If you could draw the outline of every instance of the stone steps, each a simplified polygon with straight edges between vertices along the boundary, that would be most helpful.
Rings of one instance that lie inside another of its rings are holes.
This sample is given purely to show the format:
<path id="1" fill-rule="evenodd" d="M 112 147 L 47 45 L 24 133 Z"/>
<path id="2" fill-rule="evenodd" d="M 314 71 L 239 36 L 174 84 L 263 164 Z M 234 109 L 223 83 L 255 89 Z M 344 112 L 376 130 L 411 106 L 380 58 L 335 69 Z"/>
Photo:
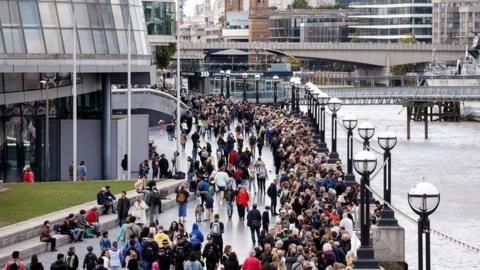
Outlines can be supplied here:
<path id="1" fill-rule="evenodd" d="M 4 265 L 5 262 L 11 258 L 11 253 L 15 250 L 20 251 L 21 258 L 27 258 L 34 254 L 42 253 L 49 250 L 50 246 L 46 243 L 40 241 L 39 237 L 41 228 L 44 220 L 49 220 L 52 224 L 56 224 L 60 222 L 70 213 L 78 214 L 81 209 L 87 210 L 97 205 L 95 201 L 73 207 L 15 224 L 10 225 L 0 229 L 0 265 Z M 175 197 L 171 195 L 180 184 L 185 181 L 173 180 L 166 180 L 156 184 L 160 188 L 168 188 L 169 194 L 166 200 L 162 200 L 162 208 L 165 209 L 176 206 Z M 117 214 L 101 215 L 99 219 L 102 226 L 102 230 L 109 230 L 113 228 L 117 225 Z M 57 248 L 69 242 L 68 236 L 56 234 Z M 127 197 L 134 200 L 137 195 L 136 191 L 131 191 L 127 193 Z M 194 195 L 189 197 L 193 199 Z M 93 198 L 96 194 L 92 194 Z"/>

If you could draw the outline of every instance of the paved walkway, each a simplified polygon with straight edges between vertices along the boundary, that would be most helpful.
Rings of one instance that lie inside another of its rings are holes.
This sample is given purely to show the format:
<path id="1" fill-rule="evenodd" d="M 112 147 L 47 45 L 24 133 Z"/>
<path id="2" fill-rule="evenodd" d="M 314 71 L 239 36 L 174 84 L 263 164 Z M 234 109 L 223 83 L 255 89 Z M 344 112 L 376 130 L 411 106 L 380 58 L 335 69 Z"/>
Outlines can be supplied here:
<path id="1" fill-rule="evenodd" d="M 226 205 L 219 205 L 218 195 L 214 205 L 214 213 L 220 213 L 221 221 L 225 223 L 224 245 L 229 244 L 233 246 L 241 262 L 247 257 L 249 250 L 253 247 L 250 235 L 250 231 L 245 222 L 239 222 L 237 211 L 235 206 L 232 221 L 227 220 L 227 214 Z M 157 152 L 160 154 L 164 153 L 170 162 L 176 147 L 176 141 L 168 141 L 166 134 L 160 135 L 160 131 L 152 129 L 149 136 L 150 140 L 154 140 L 157 145 Z M 86 247 L 90 245 L 94 247 L 94 251 L 98 256 L 99 250 L 99 239 L 95 238 L 91 239 L 86 239 L 82 242 L 73 244 L 76 248 L 76 252 L 80 259 L 80 263 L 83 263 L 83 258 L 86 253 Z M 171 222 L 178 219 L 177 213 L 179 213 L 176 206 L 165 211 L 161 214 L 159 222 L 166 228 L 169 228 Z M 272 178 L 275 178 L 272 152 L 266 146 L 262 152 L 262 157 L 269 171 L 269 180 L 267 183 L 267 188 Z M 250 204 L 257 203 L 260 211 L 263 212 L 265 205 L 270 203 L 268 196 L 261 194 L 254 195 L 252 190 Z M 195 221 L 194 213 L 197 202 L 192 200 L 188 205 L 186 228 L 189 233 L 192 229 L 192 225 Z M 186 171 L 187 162 L 186 161 L 187 156 L 191 155 L 192 146 L 192 142 L 189 136 L 186 148 L 186 153 L 180 155 L 180 167 L 182 171 Z M 39 259 L 44 265 L 44 267 L 48 267 L 55 261 L 56 253 L 46 252 L 39 255 Z M 200 222 L 200 228 L 205 237 L 210 231 L 208 222 Z M 116 235 L 119 229 L 117 226 L 116 228 L 109 231 L 109 237 L 111 240 L 116 239 Z M 213 137 L 211 142 L 213 153 L 215 153 L 217 148 L 216 140 Z M 58 247 L 59 252 L 66 253 L 69 245 Z M 205 146 L 206 140 L 201 139 L 201 146 Z M 29 262 L 31 258 L 26 258 L 25 261 Z M 275 223 L 271 219 L 271 224 Z"/>

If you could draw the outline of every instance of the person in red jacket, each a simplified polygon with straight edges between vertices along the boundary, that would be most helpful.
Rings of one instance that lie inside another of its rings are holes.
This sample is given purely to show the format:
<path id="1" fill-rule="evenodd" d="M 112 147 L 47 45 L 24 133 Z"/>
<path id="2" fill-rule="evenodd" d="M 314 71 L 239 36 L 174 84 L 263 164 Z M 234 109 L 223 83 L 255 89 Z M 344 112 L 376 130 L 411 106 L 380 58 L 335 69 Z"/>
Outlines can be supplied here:
<path id="1" fill-rule="evenodd" d="M 242 270 L 260 270 L 262 269 L 262 265 L 260 260 L 255 257 L 256 253 L 255 250 L 251 250 L 249 254 L 249 257 L 245 259 L 242 266 Z"/>
<path id="2" fill-rule="evenodd" d="M 240 161 L 240 156 L 236 150 L 234 148 L 230 153 L 230 155 L 228 161 L 230 165 L 237 167 L 238 163 L 239 159 Z"/>
<path id="3" fill-rule="evenodd" d="M 245 188 L 246 187 L 241 186 L 240 189 L 238 193 L 236 203 L 237 201 L 237 207 L 240 221 L 244 221 L 245 219 L 245 210 L 248 206 L 249 200 L 249 195 Z"/>
<path id="4" fill-rule="evenodd" d="M 91 208 L 88 213 L 87 216 L 86 221 L 87 219 L 88 224 L 94 227 L 94 232 L 97 236 L 98 237 L 101 233 L 101 225 L 99 221 L 98 211 L 98 207 L 94 206 L 96 207 Z"/>
<path id="5" fill-rule="evenodd" d="M 34 183 L 34 175 L 29 165 L 26 165 L 23 171 L 23 182 L 26 183 Z"/>

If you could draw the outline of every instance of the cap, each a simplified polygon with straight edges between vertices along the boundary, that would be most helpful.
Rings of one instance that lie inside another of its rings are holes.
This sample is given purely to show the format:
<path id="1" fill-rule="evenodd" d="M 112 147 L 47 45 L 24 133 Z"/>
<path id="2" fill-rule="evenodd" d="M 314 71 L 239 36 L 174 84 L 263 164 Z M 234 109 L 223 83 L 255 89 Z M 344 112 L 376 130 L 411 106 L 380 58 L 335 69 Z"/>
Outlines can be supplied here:
<path id="1" fill-rule="evenodd" d="M 213 240 L 213 236 L 210 234 L 207 235 L 207 240 Z"/>
<path id="2" fill-rule="evenodd" d="M 162 244 L 169 244 L 168 240 L 164 239 L 162 242 Z"/>
<path id="3" fill-rule="evenodd" d="M 183 237 L 183 234 L 178 234 L 177 236 L 177 240 L 180 239 L 184 238 Z"/>

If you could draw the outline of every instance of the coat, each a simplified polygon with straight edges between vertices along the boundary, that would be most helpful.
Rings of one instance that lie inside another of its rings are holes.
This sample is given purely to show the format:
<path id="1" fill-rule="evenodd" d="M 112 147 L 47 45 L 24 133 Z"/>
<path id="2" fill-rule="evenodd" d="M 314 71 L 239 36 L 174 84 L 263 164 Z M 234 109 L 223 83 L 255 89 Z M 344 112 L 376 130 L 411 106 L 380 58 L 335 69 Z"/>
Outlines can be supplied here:
<path id="1" fill-rule="evenodd" d="M 237 204 L 239 204 L 246 208 L 248 207 L 249 199 L 249 195 L 246 191 L 244 192 L 242 191 L 238 193 L 237 198 Z"/>
<path id="2" fill-rule="evenodd" d="M 130 200 L 127 198 L 119 198 L 117 204 L 118 218 L 122 220 L 124 220 L 128 215 L 129 210 L 131 205 L 130 204 Z"/>
<path id="3" fill-rule="evenodd" d="M 147 223 L 146 210 L 149 208 L 147 204 L 143 200 L 139 202 L 137 201 L 135 201 L 133 206 L 132 209 L 131 214 L 136 217 L 136 223 L 143 224 Z"/>

